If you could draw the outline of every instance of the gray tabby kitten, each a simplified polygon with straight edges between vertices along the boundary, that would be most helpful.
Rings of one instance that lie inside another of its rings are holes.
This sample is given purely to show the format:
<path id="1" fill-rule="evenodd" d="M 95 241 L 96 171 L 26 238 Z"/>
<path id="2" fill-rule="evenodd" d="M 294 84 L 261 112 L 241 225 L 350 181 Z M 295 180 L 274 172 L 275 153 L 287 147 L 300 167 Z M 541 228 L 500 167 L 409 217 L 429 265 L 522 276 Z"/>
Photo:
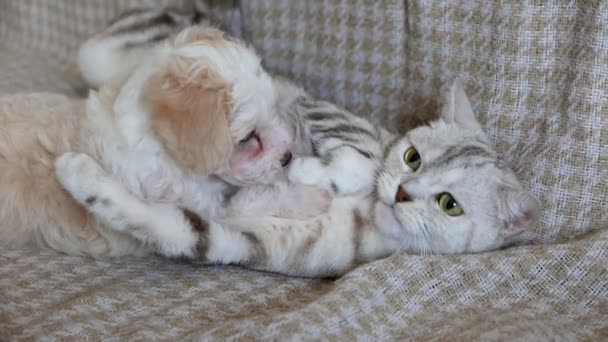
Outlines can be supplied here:
<path id="1" fill-rule="evenodd" d="M 389 136 L 378 131 L 363 120 L 352 120 L 351 115 L 323 102 L 317 102 L 296 96 L 290 113 L 299 116 L 304 149 L 310 149 L 313 155 L 293 164 L 289 176 L 294 181 L 312 182 L 318 179 L 318 185 L 332 189 L 339 194 L 325 214 L 310 219 L 293 219 L 282 217 L 273 211 L 273 191 L 262 188 L 241 189 L 228 204 L 231 214 L 240 213 L 238 218 L 224 216 L 205 221 L 195 213 L 169 204 L 149 203 L 135 197 L 91 159 L 79 158 L 70 166 L 58 171 L 59 178 L 72 195 L 112 229 L 128 234 L 151 246 L 160 254 L 171 257 L 183 257 L 209 264 L 239 264 L 255 269 L 294 275 L 319 277 L 343 274 L 357 264 L 388 256 L 396 252 L 454 254 L 486 251 L 499 248 L 529 227 L 539 212 L 539 202 L 524 189 L 513 173 L 502 164 L 475 118 L 467 97 L 458 82 L 452 86 L 440 118 L 429 125 L 417 128 L 402 136 Z M 356 175 L 361 167 L 366 173 L 369 165 L 374 165 L 365 182 Z M 104 199 L 87 204 L 86 199 L 92 197 Z M 365 143 L 353 142 L 357 137 L 364 138 Z"/>

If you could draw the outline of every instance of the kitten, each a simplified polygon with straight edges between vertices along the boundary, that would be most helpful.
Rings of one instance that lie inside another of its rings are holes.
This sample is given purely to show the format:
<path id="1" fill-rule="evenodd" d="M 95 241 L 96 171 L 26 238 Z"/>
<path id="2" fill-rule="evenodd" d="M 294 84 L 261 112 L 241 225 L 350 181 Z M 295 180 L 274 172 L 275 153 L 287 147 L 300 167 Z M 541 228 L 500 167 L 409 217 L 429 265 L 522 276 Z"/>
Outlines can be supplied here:
<path id="1" fill-rule="evenodd" d="M 332 148 L 335 139 L 311 139 L 310 145 L 318 155 L 315 165 L 329 168 L 322 174 L 339 176 L 342 171 L 344 179 L 333 179 L 338 188 L 353 194 L 336 197 L 327 213 L 311 219 L 290 219 L 271 217 L 276 213 L 259 211 L 240 218 L 217 218 L 207 223 L 193 212 L 166 204 L 147 203 L 136 198 L 92 160 L 80 157 L 73 167 L 58 171 L 59 178 L 73 180 L 65 184 L 68 191 L 82 204 L 91 196 L 105 199 L 88 205 L 89 210 L 115 230 L 129 234 L 153 246 L 162 255 L 194 259 L 209 264 L 239 264 L 255 269 L 294 275 L 319 277 L 343 274 L 357 264 L 388 256 L 396 252 L 453 254 L 480 252 L 499 248 L 527 228 L 540 211 L 538 201 L 522 187 L 512 172 L 503 165 L 477 122 L 462 86 L 457 81 L 450 89 L 448 100 L 438 120 L 410 131 L 406 135 L 385 140 L 371 138 L 365 146 L 371 156 L 358 151 L 360 146 L 342 142 L 337 149 Z M 373 159 L 382 160 L 370 178 L 371 184 L 359 184 L 359 193 L 347 185 L 349 176 L 357 167 L 356 158 L 363 162 Z M 234 203 L 246 203 L 250 201 L 273 202 L 272 192 L 244 189 L 235 195 Z M 330 122 L 337 119 L 323 111 L 311 111 L 302 118 L 310 120 L 308 130 L 321 117 Z M 312 162 L 293 163 L 293 168 L 310 167 L 306 173 L 293 170 L 292 176 L 313 173 Z M 300 108 L 311 107 L 305 100 L 299 104 Z M 324 158 L 330 158 L 330 163 L 323 165 Z M 364 191 L 371 186 L 373 191 Z"/>

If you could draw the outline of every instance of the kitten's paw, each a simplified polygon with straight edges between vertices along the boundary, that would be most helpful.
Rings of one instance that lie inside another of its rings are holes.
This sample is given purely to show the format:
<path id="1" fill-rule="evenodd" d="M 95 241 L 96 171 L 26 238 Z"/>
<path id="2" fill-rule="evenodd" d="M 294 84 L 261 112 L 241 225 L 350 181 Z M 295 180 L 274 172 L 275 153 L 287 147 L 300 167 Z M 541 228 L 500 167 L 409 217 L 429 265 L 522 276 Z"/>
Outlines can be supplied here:
<path id="1" fill-rule="evenodd" d="M 327 178 L 324 171 L 324 167 L 318 158 L 310 157 L 301 157 L 292 161 L 288 171 L 288 178 L 290 182 L 298 184 L 313 185 L 321 186 L 325 188 L 325 185 Z"/>
<path id="2" fill-rule="evenodd" d="M 329 191 L 316 186 L 312 186 L 299 184 L 295 184 L 290 189 L 290 194 L 289 198 L 284 199 L 284 204 L 279 216 L 284 218 L 303 219 L 309 219 L 323 214 L 327 212 L 332 202 L 333 198 L 332 194 Z"/>

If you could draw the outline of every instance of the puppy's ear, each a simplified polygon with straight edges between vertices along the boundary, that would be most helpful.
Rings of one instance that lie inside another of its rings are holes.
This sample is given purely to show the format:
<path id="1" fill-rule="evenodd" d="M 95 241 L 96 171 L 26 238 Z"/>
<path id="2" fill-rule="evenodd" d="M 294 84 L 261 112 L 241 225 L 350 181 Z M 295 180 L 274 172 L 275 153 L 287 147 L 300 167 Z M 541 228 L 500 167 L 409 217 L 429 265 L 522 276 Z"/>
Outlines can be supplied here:
<path id="1" fill-rule="evenodd" d="M 231 90 L 228 84 L 214 70 L 207 61 L 195 61 L 177 56 L 172 56 L 164 70 L 150 78 L 146 83 L 143 94 L 144 100 L 151 108 L 151 128 L 174 159 L 192 174 L 208 175 L 213 173 L 228 160 L 232 152 L 233 144 L 229 126 L 229 116 L 232 111 Z"/>

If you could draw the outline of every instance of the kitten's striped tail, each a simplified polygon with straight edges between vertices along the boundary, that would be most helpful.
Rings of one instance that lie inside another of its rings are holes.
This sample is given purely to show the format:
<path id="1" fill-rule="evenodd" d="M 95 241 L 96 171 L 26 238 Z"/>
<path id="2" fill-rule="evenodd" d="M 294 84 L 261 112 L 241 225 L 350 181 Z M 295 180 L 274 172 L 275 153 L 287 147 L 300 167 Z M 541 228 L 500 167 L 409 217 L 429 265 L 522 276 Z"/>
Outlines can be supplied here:
<path id="1" fill-rule="evenodd" d="M 185 28 L 196 24 L 217 27 L 215 23 L 208 14 L 208 8 L 197 6 L 196 11 L 185 11 L 173 8 L 156 9 L 152 8 L 135 8 L 123 13 L 111 21 L 106 28 L 86 41 L 80 48 L 78 62 L 81 73 L 88 85 L 97 88 L 110 82 L 117 82 L 125 79 L 142 60 L 152 53 L 157 46 Z"/>

